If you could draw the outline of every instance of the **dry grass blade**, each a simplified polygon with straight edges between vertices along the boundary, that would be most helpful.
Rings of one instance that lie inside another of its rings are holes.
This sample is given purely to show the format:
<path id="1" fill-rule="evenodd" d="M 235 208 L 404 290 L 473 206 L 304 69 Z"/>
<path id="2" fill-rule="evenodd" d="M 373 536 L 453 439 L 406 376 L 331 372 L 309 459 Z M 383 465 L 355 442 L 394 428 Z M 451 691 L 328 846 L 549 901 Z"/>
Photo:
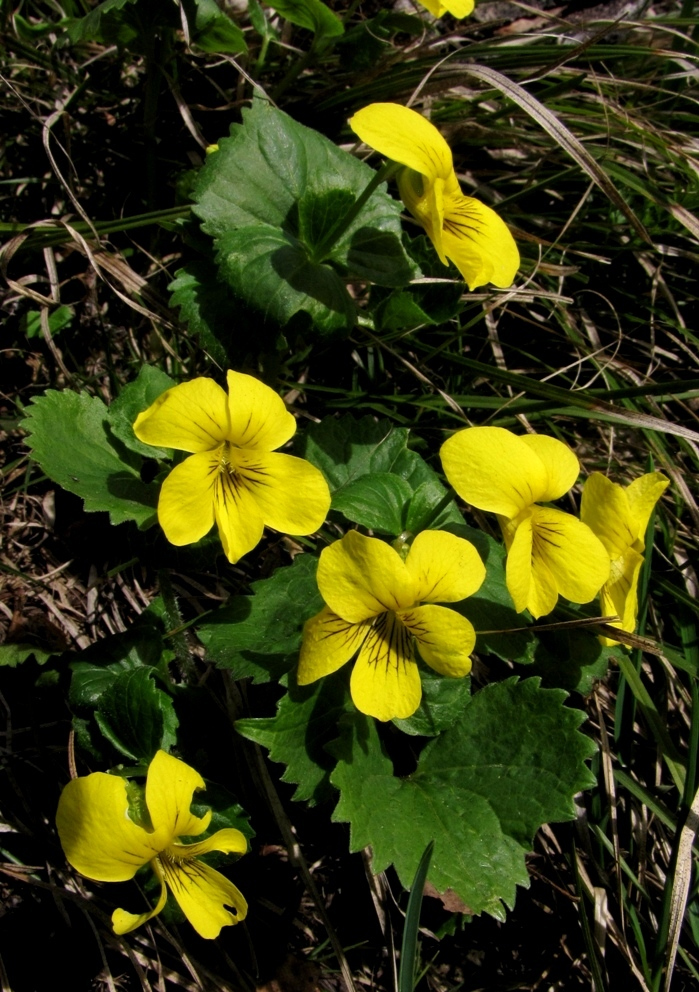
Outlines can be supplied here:
<path id="1" fill-rule="evenodd" d="M 523 87 L 496 70 L 481 65 L 469 65 L 464 67 L 464 71 L 488 83 L 508 97 L 533 118 L 574 160 L 619 210 L 621 210 L 637 234 L 649 244 L 653 243 L 648 231 L 628 205 L 614 184 L 587 149 L 557 117 Z"/>
<path id="2" fill-rule="evenodd" d="M 680 835 L 671 896 L 669 929 L 665 971 L 664 992 L 669 992 L 678 948 L 681 928 L 686 906 L 693 869 L 693 844 L 699 828 L 699 789 L 695 796 L 685 824 Z"/>

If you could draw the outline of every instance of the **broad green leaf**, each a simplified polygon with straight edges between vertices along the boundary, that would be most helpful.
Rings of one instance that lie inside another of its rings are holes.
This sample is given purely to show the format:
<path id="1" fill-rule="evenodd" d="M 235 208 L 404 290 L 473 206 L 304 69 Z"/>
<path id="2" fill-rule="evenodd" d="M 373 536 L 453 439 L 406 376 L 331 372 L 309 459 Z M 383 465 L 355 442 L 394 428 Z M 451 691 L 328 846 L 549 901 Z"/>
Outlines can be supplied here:
<path id="1" fill-rule="evenodd" d="M 339 717 L 352 710 L 346 683 L 347 679 L 339 674 L 321 679 L 309 686 L 299 687 L 291 678 L 288 692 L 279 702 L 276 716 L 271 718 L 252 718 L 235 721 L 236 730 L 243 736 L 267 748 L 271 760 L 284 763 L 287 767 L 281 777 L 283 781 L 298 785 L 292 798 L 307 801 L 314 806 L 335 794 L 328 777 L 336 762 L 326 750 L 326 745 L 337 738 Z"/>
<path id="2" fill-rule="evenodd" d="M 358 420 L 349 413 L 340 418 L 329 417 L 316 424 L 309 425 L 301 440 L 301 450 L 303 455 L 323 472 L 334 495 L 351 483 L 364 476 L 374 473 L 391 473 L 400 456 L 405 452 L 409 433 L 406 429 L 393 427 L 388 420 L 378 421 L 371 417 L 365 417 Z"/>
<path id="3" fill-rule="evenodd" d="M 277 679 L 295 664 L 300 646 L 304 622 L 322 609 L 323 602 L 318 591 L 315 577 L 317 561 L 312 555 L 303 554 L 296 557 L 292 565 L 278 569 L 270 578 L 251 583 L 253 595 L 233 596 L 225 606 L 214 612 L 198 630 L 198 635 L 206 648 L 206 656 L 220 668 L 232 670 L 236 678 L 250 677 L 256 682 L 266 682 Z"/>
<path id="4" fill-rule="evenodd" d="M 328 237 L 375 175 L 374 171 L 333 144 L 321 134 L 303 126 L 256 95 L 251 109 L 243 111 L 243 123 L 232 125 L 230 137 L 220 140 L 217 154 L 209 156 L 196 187 L 194 212 L 202 219 L 204 231 L 214 237 L 218 263 L 234 294 L 283 325 L 298 312 L 306 312 L 322 332 L 329 333 L 353 323 L 356 308 L 344 285 L 345 276 L 358 276 L 391 286 L 405 285 L 416 270 L 403 250 L 400 234 L 400 205 L 380 187 L 332 247 L 324 249 Z"/>
<path id="5" fill-rule="evenodd" d="M 144 365 L 140 370 L 136 379 L 125 386 L 119 395 L 109 407 L 107 417 L 112 434 L 122 442 L 128 449 L 148 458 L 167 458 L 172 456 L 172 451 L 145 444 L 136 437 L 133 431 L 133 424 L 139 413 L 145 410 L 164 392 L 177 384 L 166 373 L 154 366 Z"/>
<path id="6" fill-rule="evenodd" d="M 180 318 L 196 336 L 202 349 L 208 353 L 214 362 L 223 367 L 244 365 L 243 357 L 249 349 L 249 341 L 247 333 L 247 321 L 243 317 L 243 334 L 240 328 L 241 302 L 236 300 L 228 286 L 218 276 L 215 263 L 202 260 L 193 262 L 175 272 L 175 278 L 168 288 L 172 294 L 170 298 L 170 306 L 179 308 Z M 236 323 L 231 322 L 231 312 L 236 312 Z"/>
<path id="7" fill-rule="evenodd" d="M 537 634 L 538 640 L 531 672 L 542 677 L 543 685 L 560 688 L 588 696 L 597 681 L 606 676 L 610 664 L 624 654 L 622 646 L 603 646 L 595 634 L 583 628 L 563 628 L 558 630 L 542 631 Z M 552 622 L 560 618 L 555 614 L 550 618 Z"/>
<path id="8" fill-rule="evenodd" d="M 67 29 L 70 40 L 74 43 L 85 41 L 103 40 L 102 35 L 103 24 L 102 19 L 105 15 L 114 14 L 126 6 L 135 4 L 138 0 L 104 0 L 85 16 L 69 23 Z"/>
<path id="9" fill-rule="evenodd" d="M 414 491 L 407 508 L 406 529 L 415 535 L 424 529 L 438 529 L 443 528 L 450 524 L 463 525 L 463 518 L 453 499 L 446 501 L 448 491 L 436 478 L 420 483 Z"/>
<path id="10" fill-rule="evenodd" d="M 139 667 L 134 669 L 123 671 L 101 697 L 95 715 L 96 722 L 105 738 L 120 752 L 132 760 L 150 761 L 158 749 L 169 750 L 176 742 L 176 732 L 179 722 L 175 713 L 171 697 L 157 686 L 153 680 L 154 669 Z"/>
<path id="11" fill-rule="evenodd" d="M 217 241 L 217 260 L 221 274 L 236 294 L 256 305 L 266 317 L 283 326 L 297 313 L 305 312 L 319 329 L 329 334 L 350 326 L 354 321 L 355 308 L 343 281 L 334 269 L 327 264 L 312 262 L 303 244 L 282 230 L 266 226 L 251 226 L 228 232 Z"/>
<path id="12" fill-rule="evenodd" d="M 404 719 L 397 719 L 393 721 L 400 730 L 412 736 L 422 736 L 433 737 L 452 726 L 463 714 L 471 695 L 470 678 L 450 678 L 441 676 L 422 663 L 420 669 L 422 688 L 422 698 L 419 708 L 411 717 Z"/>
<path id="13" fill-rule="evenodd" d="M 86 512 L 108 511 L 113 525 L 132 519 L 142 526 L 154 520 L 159 486 L 142 483 L 140 476 L 141 459 L 129 450 L 115 437 L 110 428 L 107 407 L 99 398 L 83 393 L 49 391 L 35 399 L 27 409 L 27 418 L 21 424 L 29 434 L 27 442 L 35 459 L 47 476 L 67 490 L 83 498 Z"/>
<path id="14" fill-rule="evenodd" d="M 405 780 L 394 777 L 392 765 L 381 746 L 374 722 L 360 715 L 345 719 L 344 737 L 330 748 L 339 761 L 330 781 L 342 792 L 333 819 L 350 823 L 352 852 L 371 845 L 375 873 L 393 863 L 404 886 L 409 886 L 427 842 L 436 842 L 429 878 L 440 893 L 451 887 L 473 913 L 485 912 L 504 920 L 504 905 L 513 907 L 517 885 L 528 885 L 524 856 L 541 824 L 575 817 L 573 796 L 594 781 L 584 762 L 595 751 L 592 742 L 577 730 L 585 715 L 563 706 L 564 691 L 540 689 L 538 678 L 520 682 L 515 678 L 483 688 L 464 709 L 463 718 L 425 747 L 415 772 Z"/>
<path id="15" fill-rule="evenodd" d="M 388 473 L 374 473 L 355 480 L 344 487 L 333 495 L 332 508 L 337 510 L 349 519 L 366 527 L 388 535 L 397 536 L 401 534 L 404 528 L 403 522 L 407 505 L 412 495 L 412 490 L 409 484 L 399 476 Z"/>
<path id="16" fill-rule="evenodd" d="M 61 652 L 47 651 L 30 644 L 24 643 L 5 643 L 0 646 L 0 667 L 8 667 L 13 668 L 23 663 L 30 658 L 34 658 L 39 665 L 43 665 L 53 655 Z"/>
<path id="17" fill-rule="evenodd" d="M 198 47 L 207 52 L 223 54 L 234 54 L 247 52 L 247 46 L 243 32 L 225 11 L 217 4 L 216 0 L 186 0 L 183 4 L 190 23 L 191 41 Z"/>
<path id="18" fill-rule="evenodd" d="M 405 13 L 382 10 L 375 17 L 361 21 L 358 25 L 347 30 L 344 36 L 338 40 L 338 49 L 342 67 L 355 70 L 374 69 L 384 54 L 388 51 L 391 38 L 398 32 L 419 36 L 424 30 L 424 22 L 418 17 L 414 17 Z"/>
<path id="19" fill-rule="evenodd" d="M 267 0 L 268 4 L 285 18 L 294 24 L 312 31 L 316 36 L 317 40 L 336 37 L 342 34 L 344 30 L 342 22 L 321 0 Z"/>

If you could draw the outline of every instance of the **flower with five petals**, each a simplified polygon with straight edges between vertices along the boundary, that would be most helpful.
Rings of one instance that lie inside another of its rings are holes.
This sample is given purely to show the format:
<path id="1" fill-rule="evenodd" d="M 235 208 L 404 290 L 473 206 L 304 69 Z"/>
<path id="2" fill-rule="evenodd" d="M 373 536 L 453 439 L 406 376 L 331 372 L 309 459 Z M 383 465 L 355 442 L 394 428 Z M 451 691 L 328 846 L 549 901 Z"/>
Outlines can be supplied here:
<path id="1" fill-rule="evenodd" d="M 329 488 L 322 473 L 306 460 L 275 451 L 294 435 L 297 423 L 275 391 L 250 375 L 227 371 L 228 395 L 212 378 L 200 377 L 169 389 L 137 417 L 132 429 L 143 443 L 190 452 L 192 454 L 173 469 L 163 483 L 158 504 L 158 519 L 169 542 L 179 546 L 197 542 L 216 522 L 226 558 L 233 564 L 259 543 L 265 526 L 292 535 L 307 535 L 317 530 L 325 520 L 330 504 Z"/>
<path id="2" fill-rule="evenodd" d="M 638 605 L 637 587 L 643 556 L 645 536 L 652 511 L 669 482 L 660 472 L 648 473 L 636 479 L 626 488 L 612 482 L 603 474 L 595 472 L 586 479 L 581 502 L 581 518 L 599 538 L 607 551 L 611 564 L 609 579 L 602 587 L 600 594 L 601 608 L 604 615 L 616 615 L 619 619 L 610 624 L 632 633 L 636 628 Z M 600 637 L 601 643 L 610 646 L 619 642 L 606 637 Z"/>
<path id="3" fill-rule="evenodd" d="M 349 685 L 353 701 L 359 711 L 383 721 L 411 716 L 418 708 L 422 693 L 420 677 L 415 658 L 415 645 L 425 663 L 444 676 L 460 677 L 469 673 L 476 634 L 470 622 L 454 610 L 433 604 L 460 601 L 476 592 L 485 578 L 485 568 L 475 548 L 467 541 L 443 531 L 423 531 L 414 539 L 405 559 L 387 543 L 352 531 L 322 551 L 316 580 L 327 607 L 305 624 L 297 680 L 303 686 L 335 671 L 357 654 Z"/>
<path id="4" fill-rule="evenodd" d="M 609 558 L 603 545 L 590 528 L 573 516 L 558 509 L 537 504 L 558 499 L 572 487 L 579 474 L 579 460 L 566 445 L 554 438 L 541 435 L 517 436 L 499 427 L 471 427 L 458 432 L 443 444 L 440 454 L 447 479 L 461 497 L 474 506 L 497 514 L 507 549 L 506 582 L 518 613 L 527 608 L 535 618 L 548 614 L 555 607 L 559 594 L 576 603 L 592 601 L 609 577 Z"/>
<path id="5" fill-rule="evenodd" d="M 450 259 L 459 270 L 470 290 L 490 282 L 499 287 L 509 287 L 520 265 L 519 251 L 507 226 L 493 210 L 477 200 L 463 195 L 454 168 L 451 150 L 439 131 L 419 113 L 397 104 L 376 102 L 360 110 L 349 120 L 350 126 L 362 141 L 388 158 L 404 166 L 397 178 L 400 196 L 408 210 L 423 227 L 433 244 L 441 262 L 446 266 Z"/>
<path id="6" fill-rule="evenodd" d="M 213 851 L 242 854 L 248 849 L 246 839 L 238 829 L 226 828 L 199 842 L 183 844 L 178 841 L 181 836 L 198 836 L 208 828 L 211 817 L 210 811 L 200 818 L 189 811 L 194 791 L 205 788 L 204 780 L 193 768 L 161 750 L 157 752 L 148 769 L 145 791 L 148 824 L 140 824 L 131 819 L 126 781 L 119 776 L 98 772 L 71 780 L 61 793 L 56 818 L 58 833 L 67 860 L 80 874 L 97 881 L 126 881 L 132 879 L 141 867 L 149 863 L 161 885 L 160 897 L 154 909 L 137 915 L 118 908 L 112 915 L 113 930 L 118 934 L 128 933 L 161 912 L 165 904 L 169 887 L 187 919 L 203 938 L 216 938 L 223 926 L 237 923 L 246 917 L 247 904 L 241 893 L 227 878 L 198 859 L 200 855 Z"/>

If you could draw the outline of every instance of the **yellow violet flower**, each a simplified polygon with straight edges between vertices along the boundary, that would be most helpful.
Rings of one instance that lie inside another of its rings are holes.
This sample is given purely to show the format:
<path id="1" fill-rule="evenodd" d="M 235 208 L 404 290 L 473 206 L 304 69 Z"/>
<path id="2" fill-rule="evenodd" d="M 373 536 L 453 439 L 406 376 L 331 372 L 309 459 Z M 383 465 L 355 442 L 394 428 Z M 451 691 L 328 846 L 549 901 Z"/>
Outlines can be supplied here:
<path id="1" fill-rule="evenodd" d="M 459 495 L 474 506 L 497 514 L 507 550 L 506 583 L 518 613 L 527 608 L 535 618 L 548 614 L 555 607 L 559 594 L 576 604 L 592 601 L 609 577 L 609 557 L 602 543 L 585 523 L 558 509 L 536 505 L 560 498 L 573 486 L 579 474 L 579 460 L 566 445 L 554 438 L 541 435 L 516 436 L 507 430 L 495 427 L 472 427 L 458 432 L 445 442 L 440 453 L 446 477 Z"/>
<path id="2" fill-rule="evenodd" d="M 447 0 L 447 2 L 442 2 L 442 0 L 420 0 L 421 5 L 425 7 L 434 17 L 440 18 L 447 12 L 456 18 L 461 19 L 471 14 L 475 6 L 475 0 Z"/>
<path id="3" fill-rule="evenodd" d="M 168 540 L 178 547 L 199 541 L 216 522 L 226 558 L 233 564 L 259 543 L 265 526 L 291 535 L 307 535 L 317 530 L 324 521 L 331 503 L 329 490 L 323 474 L 306 460 L 274 451 L 293 437 L 297 423 L 276 392 L 250 375 L 227 371 L 228 395 L 212 378 L 200 377 L 169 389 L 136 418 L 133 428 L 137 437 L 146 444 L 192 452 L 191 456 L 176 466 L 163 483 L 158 504 L 158 519 Z"/>
<path id="4" fill-rule="evenodd" d="M 327 605 L 318 615 L 306 621 L 297 676 L 298 684 L 305 685 L 335 671 L 359 653 L 351 674 L 350 690 L 354 704 L 362 712 L 383 721 L 409 717 L 418 709 L 422 694 L 420 677 L 415 658 L 416 643 L 424 662 L 442 675 L 460 677 L 469 673 L 476 632 L 469 621 L 456 612 L 433 603 L 460 601 L 476 592 L 485 578 L 485 568 L 475 548 L 467 541 L 443 531 L 425 531 L 416 536 L 405 559 L 387 543 L 352 531 L 321 552 L 317 575 L 318 587 Z"/>
<path id="5" fill-rule="evenodd" d="M 510 286 L 519 267 L 520 259 L 516 244 L 506 225 L 494 211 L 476 199 L 463 195 L 454 170 L 451 150 L 439 131 L 419 113 L 397 104 L 376 102 L 360 110 L 349 120 L 350 126 L 361 140 L 388 158 L 405 166 L 397 176 L 400 195 L 406 207 L 424 228 L 443 264 L 451 260 L 459 270 L 470 290 L 489 282 L 504 288 Z"/>
<path id="6" fill-rule="evenodd" d="M 221 829 L 205 840 L 188 844 L 178 843 L 180 836 L 197 836 L 206 830 L 210 823 L 211 811 L 200 818 L 189 812 L 194 791 L 205 788 L 204 780 L 193 768 L 161 750 L 157 752 L 148 769 L 144 797 L 151 822 L 147 828 L 130 819 L 126 781 L 118 776 L 97 772 L 71 780 L 61 793 L 56 819 L 59 836 L 67 860 L 80 874 L 97 881 L 126 881 L 132 879 L 141 867 L 149 863 L 161 885 L 160 897 L 154 909 L 136 915 L 119 908 L 112 915 L 113 930 L 118 934 L 128 933 L 161 912 L 165 904 L 169 887 L 185 915 L 196 931 L 204 938 L 216 938 L 223 926 L 237 923 L 246 917 L 247 903 L 237 888 L 219 872 L 197 859 L 209 851 L 244 854 L 247 849 L 245 836 L 235 828 Z"/>
<path id="7" fill-rule="evenodd" d="M 653 508 L 670 482 L 660 473 L 648 473 L 638 478 L 625 488 L 611 481 L 600 473 L 594 472 L 586 479 L 581 502 L 581 518 L 593 531 L 604 545 L 611 562 L 610 576 L 600 591 L 601 608 L 603 615 L 615 615 L 620 618 L 611 624 L 632 633 L 636 628 L 638 604 L 637 591 L 640 569 L 643 562 L 645 535 Z M 603 636 L 602 643 L 610 646 L 619 642 Z"/>

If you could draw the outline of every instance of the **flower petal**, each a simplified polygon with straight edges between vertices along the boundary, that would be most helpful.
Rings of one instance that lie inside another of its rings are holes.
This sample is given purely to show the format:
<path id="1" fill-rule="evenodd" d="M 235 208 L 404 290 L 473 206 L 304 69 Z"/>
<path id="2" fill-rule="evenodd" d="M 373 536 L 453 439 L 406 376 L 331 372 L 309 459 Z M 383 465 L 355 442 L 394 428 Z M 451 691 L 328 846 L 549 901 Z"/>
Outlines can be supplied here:
<path id="1" fill-rule="evenodd" d="M 645 535 L 652 512 L 660 497 L 669 484 L 669 480 L 661 473 L 655 472 L 646 474 L 633 481 L 625 490 L 640 545 L 636 550 L 643 550 L 645 539 Z"/>
<path id="2" fill-rule="evenodd" d="M 120 777 L 100 772 L 71 780 L 62 791 L 59 801 L 56 820 L 60 841 L 67 859 L 74 868 L 86 877 L 100 881 L 124 881 L 133 878 L 137 871 L 160 851 L 157 838 L 129 818 L 126 782 Z"/>
<path id="3" fill-rule="evenodd" d="M 428 179 L 419 172 L 406 168 L 397 175 L 397 183 L 402 201 L 413 216 L 422 224 L 442 263 L 447 266 L 448 260 L 444 252 L 442 237 L 444 217 L 444 192 L 445 182 L 442 178 Z"/>
<path id="4" fill-rule="evenodd" d="M 617 615 L 620 620 L 611 622 L 613 626 L 617 626 L 626 631 L 633 632 L 636 627 L 638 604 L 637 590 L 641 566 L 644 560 L 642 554 L 629 547 L 624 555 L 612 561 L 609 579 L 601 589 L 601 605 L 604 615 Z"/>
<path id="5" fill-rule="evenodd" d="M 139 414 L 133 426 L 134 433 L 143 443 L 192 452 L 201 452 L 218 447 L 227 437 L 229 428 L 228 411 L 228 402 L 225 391 L 212 378 L 200 377 L 171 388 L 159 396 L 147 410 Z"/>
<path id="6" fill-rule="evenodd" d="M 516 244 L 507 226 L 494 210 L 477 200 L 463 195 L 457 182 L 458 194 L 445 195 L 443 228 L 441 240 L 443 253 L 456 265 L 470 290 L 489 283 L 502 288 L 511 286 L 520 264 L 520 255 Z"/>
<path id="7" fill-rule="evenodd" d="M 154 829 L 155 834 L 165 839 L 160 851 L 170 844 L 176 838 L 183 835 L 196 836 L 207 828 L 211 818 L 210 811 L 200 818 L 189 812 L 195 790 L 205 789 L 205 782 L 199 773 L 184 762 L 159 749 L 149 766 L 147 776 L 145 793 L 146 803 Z"/>
<path id="8" fill-rule="evenodd" d="M 233 463 L 215 476 L 214 492 L 214 513 L 225 556 L 231 563 L 235 563 L 258 544 L 262 537 L 264 526 L 262 513 L 246 478 L 237 472 Z"/>
<path id="9" fill-rule="evenodd" d="M 635 522 L 632 517 L 627 494 L 623 487 L 610 481 L 607 477 L 595 471 L 586 479 L 581 500 L 581 519 L 599 538 L 611 558 L 616 558 L 624 555 L 625 551 L 633 545 L 639 533 Z"/>
<path id="10" fill-rule="evenodd" d="M 422 693 L 419 672 L 413 657 L 413 639 L 407 628 L 394 613 L 382 613 L 370 629 L 360 651 L 352 672 L 350 683 L 351 696 L 355 705 L 360 711 L 381 721 L 386 721 L 396 718 L 403 719 L 412 715 L 419 706 Z"/>
<path id="11" fill-rule="evenodd" d="M 229 394 L 230 430 L 227 438 L 240 448 L 249 448 L 259 451 L 272 451 L 286 443 L 296 431 L 296 420 L 287 409 L 281 397 L 272 389 L 254 377 L 229 370 L 227 376 Z"/>
<path id="12" fill-rule="evenodd" d="M 328 485 L 321 471 L 304 459 L 281 453 L 254 452 L 242 451 L 236 457 L 236 468 L 257 503 L 265 525 L 283 533 L 298 535 L 311 534 L 320 528 L 325 521 L 330 505 L 331 499 Z"/>
<path id="13" fill-rule="evenodd" d="M 326 675 L 331 674 L 351 659 L 363 642 L 367 634 L 368 627 L 367 623 L 349 623 L 326 607 L 321 612 L 305 623 L 297 673 L 297 681 L 299 685 L 307 685 Z"/>
<path id="14" fill-rule="evenodd" d="M 208 533 L 214 522 L 214 504 L 215 486 L 220 468 L 220 449 L 195 453 L 175 467 L 163 482 L 158 500 L 158 519 L 168 541 L 178 547 L 196 542 Z"/>
<path id="15" fill-rule="evenodd" d="M 555 438 L 549 436 L 537 434 L 524 434 L 518 439 L 539 456 L 547 473 L 547 481 L 546 488 L 538 497 L 538 501 L 546 502 L 558 499 L 569 491 L 575 483 L 580 472 L 580 465 L 577 457 L 567 445 Z"/>
<path id="16" fill-rule="evenodd" d="M 449 146 L 436 127 L 420 114 L 406 107 L 392 103 L 374 103 L 358 111 L 347 122 L 362 141 L 386 157 L 422 174 L 430 179 L 440 178 L 445 179 L 453 170 L 453 158 Z"/>
<path id="17" fill-rule="evenodd" d="M 443 444 L 440 453 L 443 468 L 448 480 L 462 499 L 481 509 L 491 511 L 511 519 L 539 499 L 548 486 L 548 478 L 545 466 L 537 454 L 518 437 L 506 429 L 495 427 L 473 427 L 457 432 Z"/>
<path id="18" fill-rule="evenodd" d="M 317 577 L 318 586 L 324 600 L 331 610 L 350 623 L 357 623 L 388 610 L 394 610 L 409 607 L 415 600 L 413 580 L 397 552 L 386 543 L 378 539 L 366 537 L 355 531 L 350 531 L 340 540 L 325 548 L 320 555 Z"/>
<path id="19" fill-rule="evenodd" d="M 424 531 L 416 536 L 410 548 L 405 564 L 415 584 L 415 600 L 419 602 L 457 602 L 473 594 L 481 585 L 485 577 L 485 568 L 475 548 L 470 542 L 444 531 Z"/>
<path id="20" fill-rule="evenodd" d="M 441 17 L 446 12 L 451 13 L 455 18 L 460 19 L 469 15 L 473 10 L 475 5 L 474 0 L 446 0 L 446 3 L 441 0 L 420 0 L 421 4 L 436 17 Z"/>
<path id="21" fill-rule="evenodd" d="M 169 848 L 169 852 L 178 860 L 183 858 L 191 859 L 212 851 L 241 854 L 246 853 L 248 847 L 247 840 L 242 832 L 234 828 L 222 828 L 209 837 L 203 840 L 189 844 L 184 844 L 173 843 Z"/>
<path id="22" fill-rule="evenodd" d="M 236 924 L 244 919 L 247 914 L 247 902 L 235 885 L 219 872 L 200 861 L 194 859 L 177 862 L 163 857 L 162 866 L 167 884 L 188 920 L 200 936 L 209 939 L 217 938 L 223 926 Z"/>
<path id="23" fill-rule="evenodd" d="M 587 603 L 595 597 L 609 577 L 610 565 L 609 556 L 602 543 L 588 526 L 571 515 L 555 509 L 537 506 L 532 509 L 533 541 L 532 558 L 545 562 L 554 577 L 559 593 L 573 603 Z"/>
<path id="24" fill-rule="evenodd" d="M 112 915 L 112 924 L 114 932 L 120 936 L 132 931 L 160 913 L 165 905 L 167 897 L 167 891 L 163 874 L 159 859 L 155 858 L 150 864 L 161 883 L 160 894 L 156 906 L 151 910 L 138 914 L 134 914 L 122 909 L 115 909 Z"/>
<path id="25" fill-rule="evenodd" d="M 515 520 L 510 521 L 500 517 L 500 522 L 508 552 L 506 564 L 506 584 L 518 613 L 528 608 L 537 617 L 552 611 L 556 603 L 558 594 L 553 577 L 547 567 L 539 567 L 535 577 L 532 558 L 533 534 L 531 510 Z"/>
<path id="26" fill-rule="evenodd" d="M 475 645 L 476 636 L 472 624 L 464 617 L 452 610 L 437 605 L 426 605 L 400 612 L 399 617 L 417 641 L 420 654 L 425 662 L 440 674 L 451 677 L 462 677 L 468 674 L 472 668 L 470 655 Z"/>

